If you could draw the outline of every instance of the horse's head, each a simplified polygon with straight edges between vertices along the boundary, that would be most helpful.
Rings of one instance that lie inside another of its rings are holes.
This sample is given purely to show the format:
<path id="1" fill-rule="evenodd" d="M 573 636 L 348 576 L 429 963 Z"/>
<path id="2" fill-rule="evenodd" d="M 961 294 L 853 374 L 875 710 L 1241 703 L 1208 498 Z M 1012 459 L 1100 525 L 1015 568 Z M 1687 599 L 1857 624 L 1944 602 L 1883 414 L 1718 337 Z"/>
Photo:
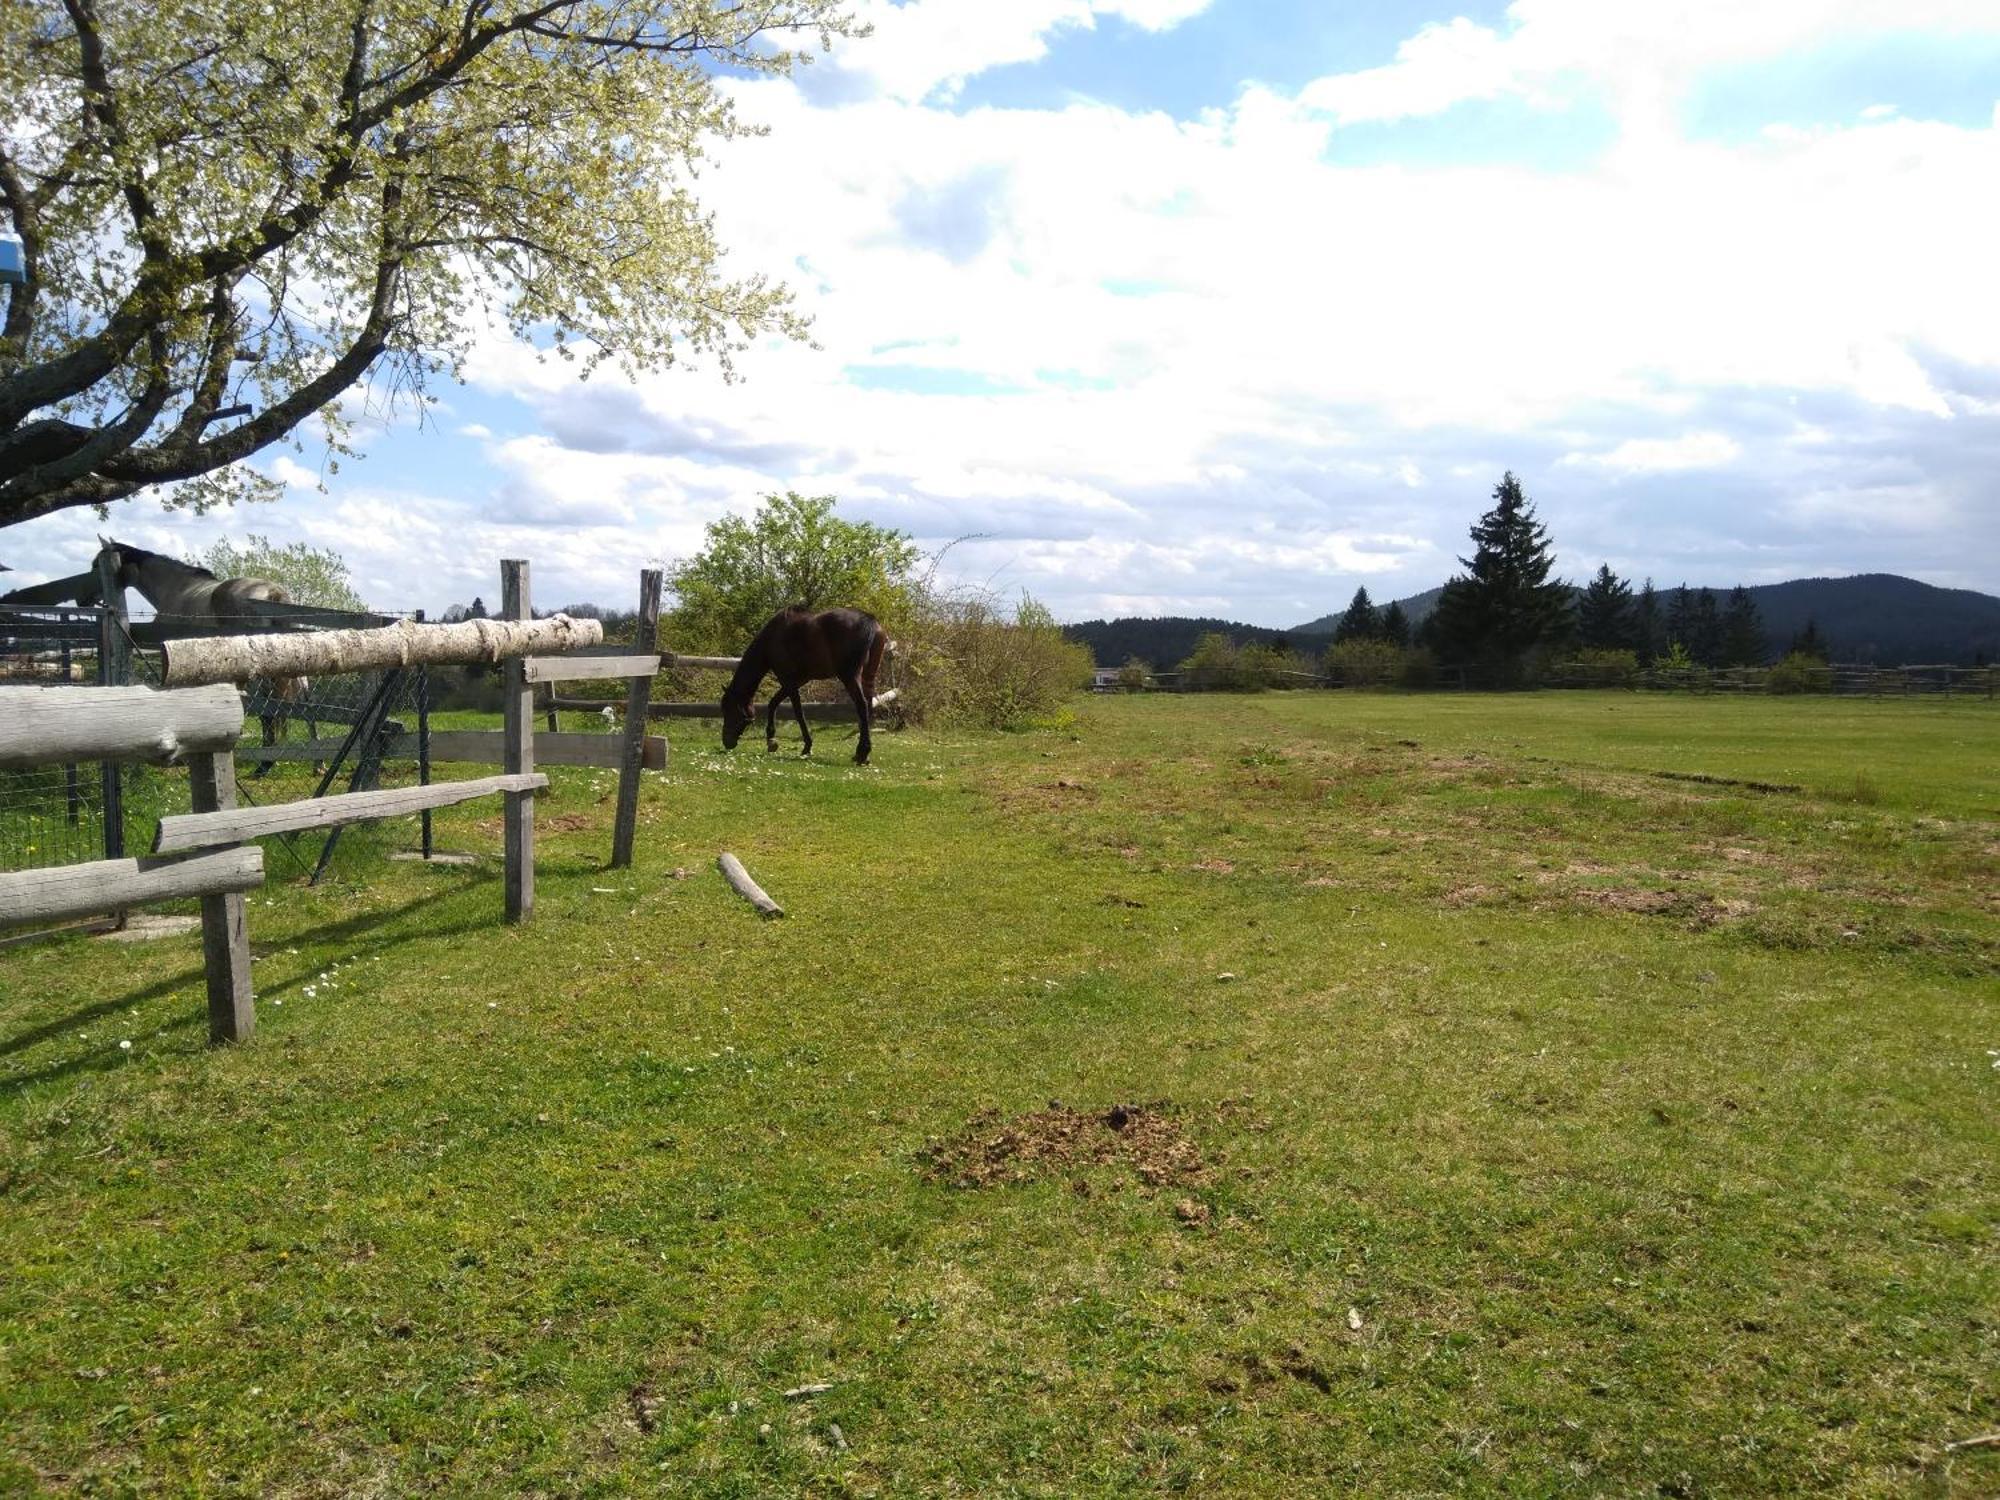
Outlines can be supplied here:
<path id="1" fill-rule="evenodd" d="M 726 693 L 721 704 L 723 723 L 723 745 L 725 750 L 734 750 L 742 734 L 755 717 L 750 703 L 737 701 Z"/>

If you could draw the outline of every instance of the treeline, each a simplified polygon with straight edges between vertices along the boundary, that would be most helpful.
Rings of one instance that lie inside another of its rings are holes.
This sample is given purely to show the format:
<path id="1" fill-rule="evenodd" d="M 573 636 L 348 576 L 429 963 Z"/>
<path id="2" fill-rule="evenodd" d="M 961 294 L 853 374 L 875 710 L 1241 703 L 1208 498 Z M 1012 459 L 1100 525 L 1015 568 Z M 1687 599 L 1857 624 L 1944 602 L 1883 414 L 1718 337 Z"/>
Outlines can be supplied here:
<path id="1" fill-rule="evenodd" d="M 1337 686 L 1430 685 L 1444 668 L 1479 686 L 1532 686 L 1556 663 L 1580 663 L 1608 681 L 1624 680 L 1642 668 L 1687 669 L 1765 665 L 1770 659 L 1764 622 L 1749 589 L 1739 585 L 1720 598 L 1712 589 L 1681 586 L 1662 594 L 1648 578 L 1637 591 L 1605 563 L 1581 590 L 1553 576 L 1553 544 L 1516 476 L 1509 471 L 1493 491 L 1493 505 L 1471 526 L 1472 554 L 1460 560 L 1464 570 L 1445 583 L 1431 611 L 1413 626 L 1399 602 L 1378 608 L 1362 587 L 1335 621 L 1331 642 L 1316 658 L 1282 638 L 1241 644 L 1228 629 L 1204 630 L 1178 666 L 1183 687 L 1239 690 L 1277 686 L 1318 671 Z M 1826 662 L 1827 642 L 1815 621 L 1808 619 L 1784 647 L 1788 660 Z M 1127 679 L 1137 680 L 1149 669 L 1135 653 L 1127 663 Z"/>

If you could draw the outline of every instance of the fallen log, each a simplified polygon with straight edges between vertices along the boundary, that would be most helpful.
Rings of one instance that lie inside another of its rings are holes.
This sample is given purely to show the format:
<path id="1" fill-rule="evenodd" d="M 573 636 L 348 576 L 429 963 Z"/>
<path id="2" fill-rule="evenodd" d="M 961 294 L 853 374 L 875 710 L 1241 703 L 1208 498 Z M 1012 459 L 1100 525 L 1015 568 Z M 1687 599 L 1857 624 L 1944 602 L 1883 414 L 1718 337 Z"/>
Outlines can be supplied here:
<path id="1" fill-rule="evenodd" d="M 725 851 L 718 855 L 718 867 L 731 886 L 767 918 L 778 918 L 784 916 L 784 909 L 771 899 L 749 875 L 738 859 L 732 854 Z"/>
<path id="2" fill-rule="evenodd" d="M 454 624 L 403 622 L 376 629 L 268 633 L 170 641 L 163 645 L 163 681 L 168 687 L 269 678 L 289 678 L 424 664 L 493 662 L 534 654 L 555 654 L 603 644 L 601 622 L 558 615 L 542 620 L 477 619 Z"/>

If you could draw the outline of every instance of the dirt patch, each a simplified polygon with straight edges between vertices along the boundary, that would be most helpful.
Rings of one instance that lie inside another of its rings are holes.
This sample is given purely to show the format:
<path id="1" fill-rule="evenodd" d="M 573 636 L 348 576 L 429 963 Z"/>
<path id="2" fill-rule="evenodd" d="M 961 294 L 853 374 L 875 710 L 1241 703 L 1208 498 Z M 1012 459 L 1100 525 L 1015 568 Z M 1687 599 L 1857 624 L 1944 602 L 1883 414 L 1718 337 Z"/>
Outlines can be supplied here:
<path id="1" fill-rule="evenodd" d="M 1233 873 L 1235 867 L 1233 862 L 1224 859 L 1214 858 L 1195 863 L 1190 868 L 1199 871 L 1226 875 Z"/>
<path id="2" fill-rule="evenodd" d="M 1656 779 L 1685 783 L 1726 787 L 1773 794 L 1800 794 L 1806 790 L 1800 785 L 1731 778 L 1707 774 L 1655 770 L 1647 773 Z"/>
<path id="3" fill-rule="evenodd" d="M 591 826 L 595 820 L 588 815 L 579 813 L 570 813 L 551 816 L 537 820 L 537 829 L 550 833 L 567 833 L 580 831 Z"/>
<path id="4" fill-rule="evenodd" d="M 1579 890 L 1571 893 L 1572 899 L 1597 909 L 1678 918 L 1697 928 L 1710 927 L 1727 920 L 1739 919 L 1754 910 L 1752 903 L 1741 899 L 1716 897 L 1697 892 L 1636 889 L 1601 888 Z"/>
<path id="5" fill-rule="evenodd" d="M 1491 887 L 1475 883 L 1449 890 L 1442 899 L 1447 906 L 1462 908 L 1481 904 L 1491 899 L 1496 894 Z"/>
<path id="6" fill-rule="evenodd" d="M 1099 1111 L 1080 1111 L 1053 1101 L 1047 1108 L 1004 1119 L 992 1108 L 975 1114 L 956 1136 L 930 1144 L 922 1154 L 926 1179 L 962 1188 L 982 1188 L 1046 1178 L 1071 1178 L 1089 1168 L 1112 1166 L 1128 1169 L 1143 1187 L 1197 1186 L 1209 1181 L 1213 1173 L 1200 1148 L 1180 1129 L 1172 1104 L 1118 1105 Z"/>

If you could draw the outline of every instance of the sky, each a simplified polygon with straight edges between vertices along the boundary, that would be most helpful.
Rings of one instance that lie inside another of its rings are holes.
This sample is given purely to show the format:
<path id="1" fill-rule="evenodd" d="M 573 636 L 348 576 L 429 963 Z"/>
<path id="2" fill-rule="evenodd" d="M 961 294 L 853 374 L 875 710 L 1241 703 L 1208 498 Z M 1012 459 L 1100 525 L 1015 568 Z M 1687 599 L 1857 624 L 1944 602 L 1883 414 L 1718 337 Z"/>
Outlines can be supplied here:
<path id="1" fill-rule="evenodd" d="M 1340 608 L 1361 585 L 1382 601 L 1443 582 L 1504 470 L 1521 477 L 1572 579 L 1595 571 L 1715 586 L 1880 570 L 2000 593 L 2000 5 L 1991 0 L 1547 0 L 1452 5 L 1375 0 L 858 0 L 875 29 L 790 78 L 732 81 L 740 110 L 769 133 L 727 145 L 698 183 L 737 271 L 782 277 L 814 320 L 812 346 L 768 340 L 739 357 L 737 383 L 697 364 L 630 381 L 602 370 L 590 380 L 494 334 L 425 422 L 364 423 L 365 459 L 326 474 L 317 453 L 267 452 L 281 501 L 195 519 L 143 499 L 10 529 L 0 553 L 23 580 L 84 567 L 100 532 L 183 555 L 246 531 L 338 550 L 377 607 L 433 609 L 497 593 L 497 558 L 531 558 L 537 604 L 632 602 L 639 569 L 694 552 L 707 524 L 782 489 L 839 496 L 841 513 L 911 532 L 961 584 L 1044 601 L 1061 617 L 1201 613 L 1283 628 Z"/>

